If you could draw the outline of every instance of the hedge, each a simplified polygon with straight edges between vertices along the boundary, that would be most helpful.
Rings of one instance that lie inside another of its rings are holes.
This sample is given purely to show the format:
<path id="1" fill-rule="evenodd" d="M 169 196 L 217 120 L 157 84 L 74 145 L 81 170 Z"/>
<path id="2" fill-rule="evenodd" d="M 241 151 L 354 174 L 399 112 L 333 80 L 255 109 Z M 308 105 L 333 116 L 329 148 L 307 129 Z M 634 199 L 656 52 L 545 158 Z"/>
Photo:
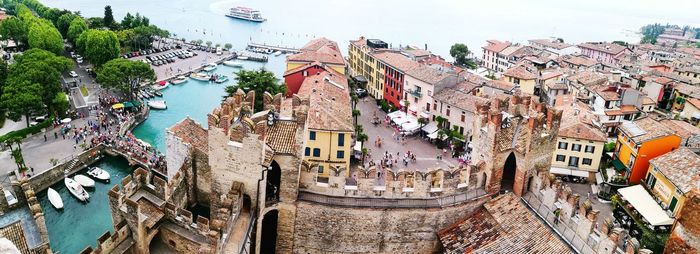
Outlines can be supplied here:
<path id="1" fill-rule="evenodd" d="M 16 138 L 25 139 L 28 135 L 32 135 L 41 132 L 41 130 L 50 126 L 53 122 L 53 117 L 50 117 L 44 121 L 34 126 L 33 126 L 18 130 L 9 132 L 7 134 L 0 136 L 0 143 L 3 143 L 8 140 Z"/>

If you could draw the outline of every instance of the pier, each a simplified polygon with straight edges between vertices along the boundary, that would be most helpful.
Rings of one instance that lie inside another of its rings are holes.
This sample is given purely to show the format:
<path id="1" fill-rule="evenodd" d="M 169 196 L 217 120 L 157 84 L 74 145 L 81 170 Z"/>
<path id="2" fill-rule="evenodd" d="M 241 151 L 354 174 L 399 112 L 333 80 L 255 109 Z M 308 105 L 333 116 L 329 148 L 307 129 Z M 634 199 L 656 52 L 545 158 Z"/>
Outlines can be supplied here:
<path id="1" fill-rule="evenodd" d="M 292 53 L 298 53 L 301 51 L 298 49 L 292 48 L 279 46 L 275 46 L 256 43 L 249 43 L 247 47 L 248 50 L 254 49 L 252 50 L 260 50 L 260 49 L 270 52 L 267 54 L 270 54 L 276 51 L 279 51 L 285 54 Z"/>

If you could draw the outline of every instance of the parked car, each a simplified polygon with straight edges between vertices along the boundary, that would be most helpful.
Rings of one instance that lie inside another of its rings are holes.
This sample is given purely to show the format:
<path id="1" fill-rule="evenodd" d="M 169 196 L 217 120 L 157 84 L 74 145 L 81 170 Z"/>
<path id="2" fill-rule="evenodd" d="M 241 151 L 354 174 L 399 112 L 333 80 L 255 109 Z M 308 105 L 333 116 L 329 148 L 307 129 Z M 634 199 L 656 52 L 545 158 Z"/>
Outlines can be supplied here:
<path id="1" fill-rule="evenodd" d="M 77 59 L 76 57 L 76 62 L 80 64 L 81 63 L 83 63 L 83 58 L 82 57 L 78 57 Z"/>
<path id="2" fill-rule="evenodd" d="M 364 89 L 360 88 L 356 88 L 355 91 L 355 92 L 358 97 L 358 98 L 362 98 L 366 96 L 367 96 L 367 91 Z"/>
<path id="3" fill-rule="evenodd" d="M 79 76 L 78 75 L 75 71 L 70 71 L 69 74 L 69 76 L 74 78 Z"/>

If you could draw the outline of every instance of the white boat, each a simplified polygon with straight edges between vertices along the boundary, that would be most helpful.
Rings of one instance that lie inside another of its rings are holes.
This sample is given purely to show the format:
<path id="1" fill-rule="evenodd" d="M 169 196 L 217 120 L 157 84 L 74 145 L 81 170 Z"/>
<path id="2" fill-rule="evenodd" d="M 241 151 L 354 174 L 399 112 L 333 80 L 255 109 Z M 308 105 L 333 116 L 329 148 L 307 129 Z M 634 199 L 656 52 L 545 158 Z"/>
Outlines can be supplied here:
<path id="1" fill-rule="evenodd" d="M 89 194 L 85 190 L 79 183 L 72 179 L 68 177 L 64 178 L 64 182 L 66 186 L 70 193 L 76 197 L 78 199 L 82 201 L 87 201 L 89 198 Z"/>
<path id="2" fill-rule="evenodd" d="M 82 186 L 84 187 L 93 188 L 95 185 L 95 181 L 92 179 L 84 175 L 79 174 L 75 175 L 74 178 L 72 178 Z"/>
<path id="3" fill-rule="evenodd" d="M 187 77 L 185 76 L 177 76 L 177 77 L 171 80 L 170 83 L 173 83 L 171 84 L 175 85 L 181 84 L 187 81 Z"/>
<path id="4" fill-rule="evenodd" d="M 238 59 L 242 60 L 246 60 L 250 57 L 243 55 L 241 55 L 237 57 Z"/>
<path id="5" fill-rule="evenodd" d="M 152 89 L 156 91 L 162 90 L 168 87 L 169 85 L 169 83 L 165 81 L 161 81 L 160 83 L 155 85 L 151 86 Z"/>
<path id="6" fill-rule="evenodd" d="M 282 54 L 282 52 L 281 51 L 277 51 L 273 53 L 274 56 L 278 56 Z"/>
<path id="7" fill-rule="evenodd" d="M 190 76 L 190 78 L 200 81 L 209 81 L 211 77 L 211 75 L 204 73 L 192 73 Z"/>
<path id="8" fill-rule="evenodd" d="M 61 197 L 59 193 L 53 189 L 49 187 L 47 193 L 48 198 L 51 204 L 57 209 L 62 209 L 63 207 L 63 202 Z"/>
<path id="9" fill-rule="evenodd" d="M 99 180 L 109 182 L 110 180 L 110 176 L 109 172 L 105 171 L 98 167 L 91 167 L 87 172 L 87 174 Z"/>
<path id="10" fill-rule="evenodd" d="M 246 20 L 256 22 L 262 22 L 266 21 L 266 19 L 262 17 L 261 13 L 260 11 L 245 7 L 242 7 L 238 6 L 240 7 L 231 8 L 226 16 L 238 19 Z"/>
<path id="11" fill-rule="evenodd" d="M 153 100 L 155 101 L 150 101 L 147 103 L 149 107 L 153 108 L 154 109 L 158 109 L 162 110 L 167 109 L 167 106 L 165 101 L 161 100 Z"/>
<path id="12" fill-rule="evenodd" d="M 243 64 L 235 61 L 225 61 L 224 60 L 223 65 L 231 67 L 239 68 L 243 67 Z"/>
<path id="13" fill-rule="evenodd" d="M 217 64 L 213 63 L 209 63 L 211 64 L 208 64 L 203 67 L 203 71 L 210 72 L 216 69 L 217 68 Z"/>

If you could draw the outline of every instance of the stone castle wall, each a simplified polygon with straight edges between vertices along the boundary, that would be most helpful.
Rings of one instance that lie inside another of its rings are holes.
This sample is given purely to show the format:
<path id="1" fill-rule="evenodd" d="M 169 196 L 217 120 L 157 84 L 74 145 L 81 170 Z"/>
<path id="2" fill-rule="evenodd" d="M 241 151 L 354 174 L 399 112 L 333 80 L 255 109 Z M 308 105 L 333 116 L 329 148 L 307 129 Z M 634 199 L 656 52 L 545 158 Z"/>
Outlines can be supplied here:
<path id="1" fill-rule="evenodd" d="M 441 246 L 437 237 L 437 231 L 454 223 L 485 203 L 490 197 L 483 197 L 476 200 L 445 208 L 383 209 L 336 207 L 327 205 L 300 201 L 296 204 L 295 232 L 293 239 L 294 253 L 435 253 L 440 251 Z"/>
<path id="2" fill-rule="evenodd" d="M 104 146 L 99 145 L 78 155 L 74 159 L 55 166 L 41 173 L 32 176 L 28 181 L 32 188 L 38 192 L 46 189 L 52 185 L 64 179 L 65 170 L 70 170 L 67 174 L 73 174 L 82 169 L 87 165 L 90 165 L 102 158 Z"/>

